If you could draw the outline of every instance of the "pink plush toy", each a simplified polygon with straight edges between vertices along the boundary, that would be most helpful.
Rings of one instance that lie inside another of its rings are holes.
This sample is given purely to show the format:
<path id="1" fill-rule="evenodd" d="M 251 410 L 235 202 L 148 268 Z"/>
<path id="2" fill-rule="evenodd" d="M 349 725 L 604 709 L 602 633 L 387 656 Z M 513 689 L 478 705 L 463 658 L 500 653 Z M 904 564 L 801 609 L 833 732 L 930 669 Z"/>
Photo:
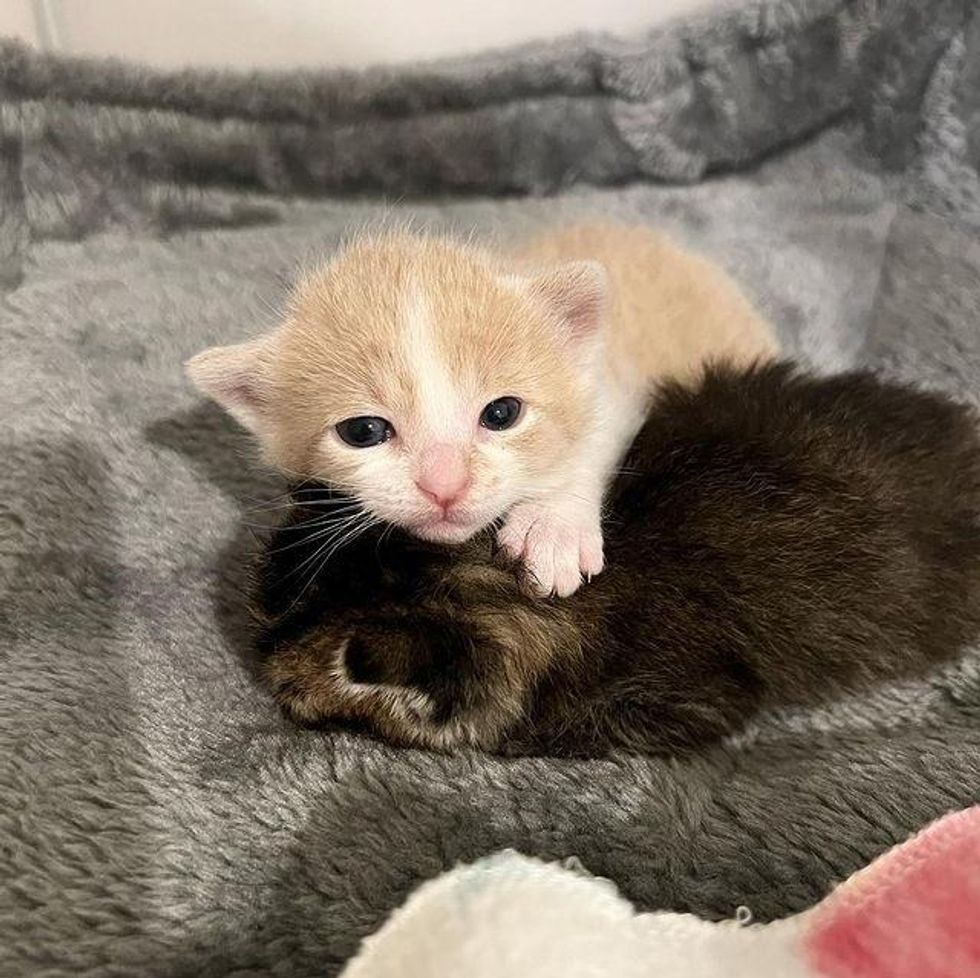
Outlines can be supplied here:
<path id="1" fill-rule="evenodd" d="M 980 975 L 980 805 L 938 820 L 909 841 L 893 849 L 850 878 L 804 918 L 809 918 L 802 946 L 815 974 L 829 978 L 972 978 Z"/>

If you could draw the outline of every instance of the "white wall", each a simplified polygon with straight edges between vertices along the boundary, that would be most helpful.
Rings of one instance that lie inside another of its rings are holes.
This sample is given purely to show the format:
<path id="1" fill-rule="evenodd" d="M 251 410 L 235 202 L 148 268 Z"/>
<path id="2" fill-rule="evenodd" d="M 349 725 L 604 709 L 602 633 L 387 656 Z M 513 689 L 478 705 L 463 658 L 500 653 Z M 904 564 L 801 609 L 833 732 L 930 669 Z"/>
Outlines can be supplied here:
<path id="1" fill-rule="evenodd" d="M 297 65 L 325 66 L 399 62 L 469 52 L 531 39 L 552 37 L 583 29 L 631 33 L 690 10 L 747 0 L 469 0 L 0 0 L 0 33 L 14 33 L 42 46 L 49 37 L 54 48 L 70 53 L 109 54 L 163 66 L 222 64 L 274 67 Z"/>
<path id="2" fill-rule="evenodd" d="M 34 10 L 30 0 L 0 0 L 0 35 L 15 36 L 23 39 L 33 44 L 37 43 L 37 36 Z"/>

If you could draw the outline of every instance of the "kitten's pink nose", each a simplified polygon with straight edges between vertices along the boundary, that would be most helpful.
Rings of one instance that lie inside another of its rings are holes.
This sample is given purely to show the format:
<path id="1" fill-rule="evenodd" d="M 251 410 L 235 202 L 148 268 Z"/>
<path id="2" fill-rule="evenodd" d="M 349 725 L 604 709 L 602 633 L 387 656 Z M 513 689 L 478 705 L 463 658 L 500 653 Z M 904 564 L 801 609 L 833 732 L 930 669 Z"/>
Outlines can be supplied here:
<path id="1" fill-rule="evenodd" d="M 461 447 L 450 444 L 436 444 L 425 450 L 420 458 L 416 484 L 420 491 L 439 506 L 446 510 L 451 506 L 463 495 L 469 484 L 469 470 L 466 457 Z"/>

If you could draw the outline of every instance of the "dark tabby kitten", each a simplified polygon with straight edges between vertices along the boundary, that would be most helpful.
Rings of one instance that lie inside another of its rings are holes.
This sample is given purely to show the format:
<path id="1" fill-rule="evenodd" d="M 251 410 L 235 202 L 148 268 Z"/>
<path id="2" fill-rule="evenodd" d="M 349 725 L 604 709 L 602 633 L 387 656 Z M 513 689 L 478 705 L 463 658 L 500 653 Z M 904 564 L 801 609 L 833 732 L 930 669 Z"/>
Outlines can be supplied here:
<path id="1" fill-rule="evenodd" d="M 855 373 L 823 379 L 802 375 L 786 364 L 743 370 L 713 367 L 696 387 L 669 386 L 659 396 L 610 497 L 606 572 L 565 601 L 531 599 L 488 539 L 449 549 L 387 531 L 367 533 L 334 554 L 298 598 L 305 570 L 315 566 L 319 540 L 303 524 L 324 512 L 309 495 L 300 500 L 259 565 L 255 602 L 265 674 L 278 699 L 299 722 L 338 720 L 364 725 L 395 742 L 446 748 L 467 743 L 498 752 L 594 755 L 616 748 L 659 753 L 682 751 L 732 732 L 761 707 L 811 703 L 871 681 L 901 676 L 953 655 L 980 635 L 980 446 L 973 412 L 944 398 Z"/>

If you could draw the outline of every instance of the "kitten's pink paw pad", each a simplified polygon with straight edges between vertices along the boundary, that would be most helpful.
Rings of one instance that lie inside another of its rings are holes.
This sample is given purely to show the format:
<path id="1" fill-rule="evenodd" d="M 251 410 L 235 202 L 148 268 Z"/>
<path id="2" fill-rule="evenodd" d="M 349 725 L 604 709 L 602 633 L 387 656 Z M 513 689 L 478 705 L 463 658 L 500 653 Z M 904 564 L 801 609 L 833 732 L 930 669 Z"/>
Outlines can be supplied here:
<path id="1" fill-rule="evenodd" d="M 536 583 L 536 590 L 543 595 L 554 594 L 562 598 L 572 594 L 581 584 L 583 575 L 588 578 L 601 572 L 603 566 L 601 530 L 598 517 L 580 519 L 564 517 L 544 505 L 526 504 L 514 508 L 498 535 L 498 543 L 513 556 L 523 558 L 526 567 Z"/>

